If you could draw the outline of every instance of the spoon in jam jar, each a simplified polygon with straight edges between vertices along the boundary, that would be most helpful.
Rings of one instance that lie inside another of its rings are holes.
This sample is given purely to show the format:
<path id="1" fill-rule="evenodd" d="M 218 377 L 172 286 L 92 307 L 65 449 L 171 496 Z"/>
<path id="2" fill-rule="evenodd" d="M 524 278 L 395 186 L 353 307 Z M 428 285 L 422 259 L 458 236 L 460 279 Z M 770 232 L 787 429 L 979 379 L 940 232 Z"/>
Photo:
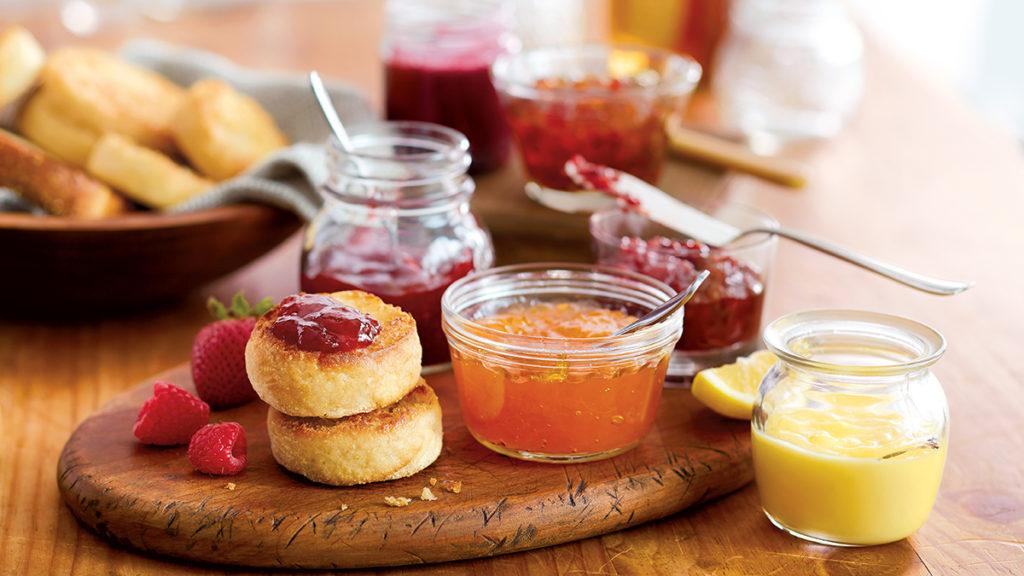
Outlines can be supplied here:
<path id="1" fill-rule="evenodd" d="M 628 334 L 659 322 L 676 311 L 690 300 L 709 275 L 711 271 L 705 270 L 700 273 L 688 287 L 635 321 L 614 332 L 611 336 L 618 336 Z"/>
<path id="2" fill-rule="evenodd" d="M 601 195 L 614 197 L 622 204 L 671 229 L 713 247 L 725 246 L 749 235 L 764 234 L 780 236 L 840 259 L 915 289 L 937 295 L 953 295 L 969 289 L 974 283 L 935 278 L 907 270 L 875 259 L 799 231 L 782 227 L 761 227 L 742 230 L 691 207 L 641 179 L 609 167 L 592 163 L 577 155 L 566 162 L 565 172 L 576 184 Z M 546 189 L 530 193 L 532 198 L 547 207 L 566 212 L 578 212 L 605 206 L 607 198 L 580 195 L 585 193 L 562 192 Z"/>
<path id="3" fill-rule="evenodd" d="M 318 72 L 314 70 L 309 73 L 309 83 L 315 97 L 324 117 L 333 133 L 338 140 L 345 152 L 351 154 L 353 151 L 353 145 L 349 136 L 344 126 L 339 117 L 328 92 Z"/>

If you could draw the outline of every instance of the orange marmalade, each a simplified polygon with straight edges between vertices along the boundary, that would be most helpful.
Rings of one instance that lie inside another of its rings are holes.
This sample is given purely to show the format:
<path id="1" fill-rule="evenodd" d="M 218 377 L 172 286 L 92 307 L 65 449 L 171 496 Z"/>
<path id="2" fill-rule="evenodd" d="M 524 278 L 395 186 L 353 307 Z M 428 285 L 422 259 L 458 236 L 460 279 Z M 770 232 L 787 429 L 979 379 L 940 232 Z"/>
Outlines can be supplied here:
<path id="1" fill-rule="evenodd" d="M 464 422 L 477 440 L 499 453 L 526 459 L 561 462 L 591 460 L 612 456 L 634 447 L 653 425 L 673 340 L 653 350 L 627 354 L 616 351 L 612 333 L 637 319 L 625 311 L 601 307 L 598 303 L 584 300 L 512 305 L 494 313 L 473 319 L 477 329 L 495 344 L 489 351 L 470 344 L 452 344 L 452 360 Z M 534 344 L 533 352 L 514 353 L 525 338 Z"/>

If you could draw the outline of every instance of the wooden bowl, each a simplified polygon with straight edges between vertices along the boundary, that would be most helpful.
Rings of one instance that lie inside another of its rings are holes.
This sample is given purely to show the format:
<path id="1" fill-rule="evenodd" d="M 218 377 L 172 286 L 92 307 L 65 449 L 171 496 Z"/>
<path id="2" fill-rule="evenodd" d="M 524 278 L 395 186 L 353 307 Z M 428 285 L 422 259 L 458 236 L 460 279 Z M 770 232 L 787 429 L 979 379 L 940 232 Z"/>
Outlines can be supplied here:
<path id="1" fill-rule="evenodd" d="M 100 220 L 80 220 L 0 212 L 0 310 L 2 315 L 39 315 L 50 309 L 53 316 L 79 316 L 114 310 L 149 307 L 180 299 L 196 288 L 238 269 L 279 244 L 301 226 L 301 220 L 292 213 L 263 205 L 239 204 L 195 212 L 175 214 L 141 213 Z"/>

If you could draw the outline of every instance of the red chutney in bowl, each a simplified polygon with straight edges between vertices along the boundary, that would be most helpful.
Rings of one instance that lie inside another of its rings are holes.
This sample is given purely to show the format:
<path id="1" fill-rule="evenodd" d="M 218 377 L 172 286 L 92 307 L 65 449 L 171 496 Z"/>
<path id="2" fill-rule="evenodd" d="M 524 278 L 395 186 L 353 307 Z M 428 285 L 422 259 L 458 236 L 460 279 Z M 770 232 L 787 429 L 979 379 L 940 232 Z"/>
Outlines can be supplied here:
<path id="1" fill-rule="evenodd" d="M 638 237 L 622 237 L 617 252 L 603 256 L 601 263 L 620 266 L 661 280 L 678 292 L 688 287 L 703 269 L 712 273 L 685 308 L 684 331 L 676 349 L 690 351 L 704 351 L 728 347 L 738 343 L 754 340 L 759 337 L 764 299 L 765 280 L 760 270 L 751 264 L 692 240 L 674 240 L 659 235 L 646 240 Z"/>
<path id="2" fill-rule="evenodd" d="M 536 184 L 562 190 L 578 190 L 562 169 L 572 155 L 581 154 L 591 161 L 618 169 L 652 183 L 658 178 L 667 146 L 663 122 L 670 113 L 681 109 L 700 76 L 700 67 L 691 59 L 660 49 L 598 44 L 571 47 L 539 48 L 499 57 L 492 68 L 492 75 L 528 175 Z"/>
<path id="3" fill-rule="evenodd" d="M 623 171 L 652 183 L 658 179 L 665 154 L 666 140 L 661 122 L 669 110 L 666 102 L 643 103 L 629 97 L 628 89 L 639 87 L 632 80 L 589 78 L 579 80 L 543 79 L 535 82 L 535 88 L 542 93 L 550 93 L 555 100 L 507 96 L 505 102 L 506 115 L 518 142 L 525 166 L 531 178 L 540 184 L 554 189 L 571 190 L 578 187 L 564 174 L 564 163 L 575 154 L 581 154 L 591 160 Z M 587 95 L 592 89 L 601 89 L 600 95 Z M 563 100 L 557 100 L 559 92 L 570 94 Z"/>

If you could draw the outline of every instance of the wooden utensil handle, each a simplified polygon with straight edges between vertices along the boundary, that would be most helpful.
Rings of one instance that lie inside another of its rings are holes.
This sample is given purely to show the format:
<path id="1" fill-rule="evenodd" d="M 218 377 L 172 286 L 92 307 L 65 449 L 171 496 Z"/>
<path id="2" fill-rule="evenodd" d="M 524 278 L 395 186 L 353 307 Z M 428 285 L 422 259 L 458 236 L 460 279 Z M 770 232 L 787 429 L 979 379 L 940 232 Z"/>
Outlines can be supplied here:
<path id="1" fill-rule="evenodd" d="M 740 171 L 793 188 L 802 188 L 806 183 L 807 166 L 792 160 L 758 155 L 741 145 L 716 136 L 686 128 L 678 114 L 672 114 L 665 123 L 671 150 L 680 155 L 711 165 Z"/>

